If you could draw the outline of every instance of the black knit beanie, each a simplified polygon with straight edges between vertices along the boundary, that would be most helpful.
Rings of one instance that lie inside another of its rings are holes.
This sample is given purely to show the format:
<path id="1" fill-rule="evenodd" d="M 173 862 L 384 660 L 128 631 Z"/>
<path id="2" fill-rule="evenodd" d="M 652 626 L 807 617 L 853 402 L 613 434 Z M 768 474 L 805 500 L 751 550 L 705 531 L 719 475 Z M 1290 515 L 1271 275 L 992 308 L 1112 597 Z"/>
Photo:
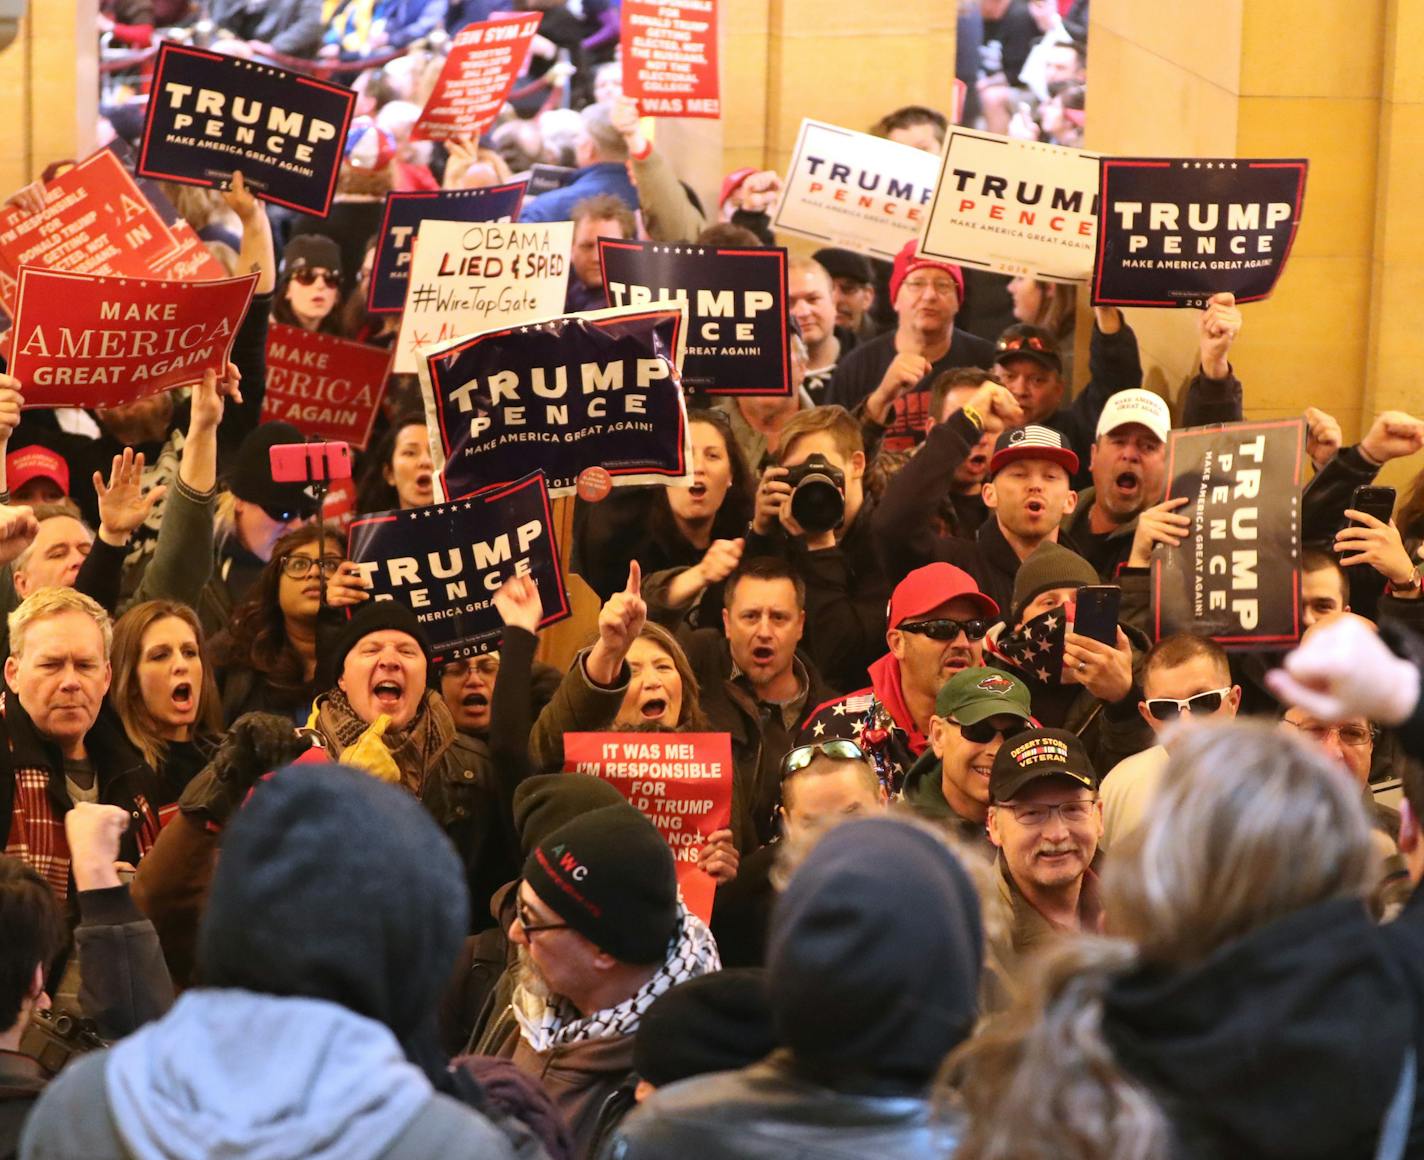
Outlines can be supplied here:
<path id="1" fill-rule="evenodd" d="M 361 605 L 335 636 L 330 649 L 323 649 L 322 665 L 327 666 L 322 673 L 323 683 L 328 688 L 333 687 L 342 673 L 347 655 L 363 637 L 378 631 L 391 630 L 406 633 L 416 640 L 427 662 L 427 684 L 433 683 L 436 676 L 430 640 L 411 607 L 394 600 L 378 600 L 372 599 Z"/>
<path id="2" fill-rule="evenodd" d="M 650 821 L 630 805 L 620 803 L 596 809 L 562 825 L 535 848 L 524 864 L 523 878 L 544 904 L 602 950 L 625 963 L 643 965 L 662 961 L 678 925 L 677 886 L 673 853 Z"/>
<path id="3" fill-rule="evenodd" d="M 199 931 L 199 976 L 204 986 L 239 988 L 266 994 L 324 999 L 387 1025 L 406 1046 L 430 1023 L 468 927 L 468 893 L 462 864 L 453 847 L 424 806 L 404 790 L 342 765 L 292 765 L 261 782 L 225 830 L 211 892 Z"/>
<path id="4" fill-rule="evenodd" d="M 1021 564 L 1015 578 L 1009 627 L 1019 624 L 1024 608 L 1037 596 L 1049 589 L 1099 584 L 1100 580 L 1096 571 L 1090 563 L 1076 553 L 1052 541 L 1043 541 Z"/>
<path id="5" fill-rule="evenodd" d="M 570 773 L 556 773 L 531 777 L 520 783 L 513 796 L 513 813 L 515 830 L 519 838 L 521 855 L 527 858 L 538 844 L 565 823 L 601 807 L 627 803 L 611 782 L 593 775 Z"/>
<path id="6" fill-rule="evenodd" d="M 634 1046 L 634 1068 L 639 1076 L 658 1087 L 711 1072 L 740 1069 L 764 1058 L 777 1047 L 766 990 L 766 971 L 762 968 L 735 968 L 717 971 L 679 983 L 656 999 L 640 1019 Z"/>

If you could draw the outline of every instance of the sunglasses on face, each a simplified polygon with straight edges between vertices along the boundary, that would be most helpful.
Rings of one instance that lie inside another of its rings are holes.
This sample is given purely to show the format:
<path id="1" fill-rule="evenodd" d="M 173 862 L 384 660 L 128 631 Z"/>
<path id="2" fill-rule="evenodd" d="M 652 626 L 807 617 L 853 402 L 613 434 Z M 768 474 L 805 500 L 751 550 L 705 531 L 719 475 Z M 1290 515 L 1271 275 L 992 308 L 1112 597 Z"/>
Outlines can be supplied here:
<path id="1" fill-rule="evenodd" d="M 836 739 L 824 742 L 800 746 L 789 751 L 783 759 L 780 776 L 784 779 L 805 768 L 818 756 L 822 755 L 837 760 L 847 760 L 868 761 L 869 757 L 859 745 L 849 740 Z"/>
<path id="2" fill-rule="evenodd" d="M 343 561 L 341 556 L 324 556 L 319 559 L 301 555 L 290 555 L 283 558 L 281 566 L 285 576 L 295 579 L 303 579 L 311 575 L 314 569 L 319 566 L 322 576 L 329 579 L 336 573 Z"/>
<path id="3" fill-rule="evenodd" d="M 1016 719 L 1012 724 L 1005 726 L 997 726 L 992 723 L 994 719 L 990 718 L 968 725 L 950 720 L 959 728 L 962 738 L 974 744 L 985 744 L 997 737 L 1007 741 L 1032 728 L 1031 722 L 1023 719 Z"/>
<path id="4" fill-rule="evenodd" d="M 918 622 L 902 623 L 897 626 L 900 631 L 925 636 L 933 640 L 943 642 L 955 640 L 962 631 L 970 642 L 978 641 L 986 635 L 990 623 L 983 619 L 958 620 L 950 618 L 938 618 Z"/>
<path id="5" fill-rule="evenodd" d="M 340 283 L 339 273 L 313 268 L 302 268 L 292 273 L 291 279 L 300 285 L 306 287 L 313 285 L 319 279 L 325 282 L 326 286 L 334 289 L 338 287 Z"/>
<path id="6" fill-rule="evenodd" d="M 1159 698 L 1146 699 L 1145 704 L 1150 715 L 1155 719 L 1161 721 L 1176 720 L 1182 711 L 1188 711 L 1194 715 L 1208 715 L 1216 713 L 1232 690 L 1230 686 L 1224 688 L 1200 693 L 1185 699 Z"/>

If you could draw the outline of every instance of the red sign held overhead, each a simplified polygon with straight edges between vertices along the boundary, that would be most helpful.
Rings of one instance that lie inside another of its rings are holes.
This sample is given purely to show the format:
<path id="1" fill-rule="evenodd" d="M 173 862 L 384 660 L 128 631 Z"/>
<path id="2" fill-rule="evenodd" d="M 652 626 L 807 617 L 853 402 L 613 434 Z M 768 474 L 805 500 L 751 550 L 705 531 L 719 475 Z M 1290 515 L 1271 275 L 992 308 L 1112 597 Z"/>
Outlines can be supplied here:
<path id="1" fill-rule="evenodd" d="M 175 282 L 61 273 L 26 267 L 20 272 L 8 371 L 23 383 L 27 407 L 115 407 L 167 389 L 199 382 L 208 368 L 222 374 L 258 278 L 256 274 L 210 282 Z"/>
<path id="2" fill-rule="evenodd" d="M 679 886 L 687 907 L 705 922 L 710 922 L 716 883 L 698 864 L 698 854 L 712 832 L 730 827 L 733 766 L 729 734 L 723 733 L 569 733 L 565 735 L 565 772 L 587 773 L 608 780 L 641 812 L 653 822 L 673 850 Z"/>
<path id="3" fill-rule="evenodd" d="M 644 115 L 714 118 L 720 117 L 716 0 L 624 0 L 622 7 L 623 90 Z"/>
<path id="4" fill-rule="evenodd" d="M 269 328 L 266 352 L 267 382 L 261 415 L 262 421 L 288 421 L 307 435 L 330 441 L 344 441 L 363 451 L 368 445 L 393 352 L 282 324 L 274 324 Z"/>
<path id="5" fill-rule="evenodd" d="M 42 187 L 46 208 L 34 215 L 15 205 L 0 209 L 0 307 L 13 316 L 17 282 L 22 266 L 109 276 L 153 277 L 155 264 L 173 254 L 180 243 L 112 152 L 102 148 Z"/>
<path id="6" fill-rule="evenodd" d="M 456 35 L 432 93 L 411 133 L 412 140 L 446 140 L 454 136 L 477 137 L 492 123 L 509 94 L 527 58 L 529 46 L 542 18 L 538 12 L 513 18 L 497 19 L 466 26 Z"/>

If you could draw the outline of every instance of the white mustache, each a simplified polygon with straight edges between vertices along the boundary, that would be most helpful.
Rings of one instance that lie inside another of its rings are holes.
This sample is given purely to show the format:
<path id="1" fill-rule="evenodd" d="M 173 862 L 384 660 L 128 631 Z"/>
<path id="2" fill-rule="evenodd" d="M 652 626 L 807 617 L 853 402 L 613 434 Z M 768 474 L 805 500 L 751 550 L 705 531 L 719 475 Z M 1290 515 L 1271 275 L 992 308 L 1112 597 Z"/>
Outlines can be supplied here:
<path id="1" fill-rule="evenodd" d="M 1062 854 L 1074 854 L 1078 852 L 1076 844 L 1071 843 L 1063 843 L 1061 844 L 1043 845 L 1035 852 L 1040 856 L 1052 856 Z"/>

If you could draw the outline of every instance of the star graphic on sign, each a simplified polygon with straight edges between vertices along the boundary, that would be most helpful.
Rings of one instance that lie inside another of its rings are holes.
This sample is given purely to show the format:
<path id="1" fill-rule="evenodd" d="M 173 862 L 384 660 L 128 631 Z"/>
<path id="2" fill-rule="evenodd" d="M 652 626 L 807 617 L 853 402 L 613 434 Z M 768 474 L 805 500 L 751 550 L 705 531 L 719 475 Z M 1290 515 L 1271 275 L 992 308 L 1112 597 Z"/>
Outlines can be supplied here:
<path id="1" fill-rule="evenodd" d="M 813 728 L 813 735 L 819 737 L 823 735 L 825 731 L 825 725 L 823 721 L 818 721 Z"/>

